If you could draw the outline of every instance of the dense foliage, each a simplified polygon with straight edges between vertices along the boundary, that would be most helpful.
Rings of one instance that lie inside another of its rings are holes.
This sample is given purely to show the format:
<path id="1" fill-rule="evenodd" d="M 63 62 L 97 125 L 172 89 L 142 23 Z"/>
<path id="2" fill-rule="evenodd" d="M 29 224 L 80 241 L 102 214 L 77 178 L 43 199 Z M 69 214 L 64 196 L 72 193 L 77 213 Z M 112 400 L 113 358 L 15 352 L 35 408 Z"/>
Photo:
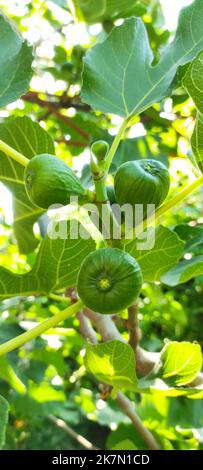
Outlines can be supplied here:
<path id="1" fill-rule="evenodd" d="M 0 312 L 0 449 L 79 449 L 83 448 L 118 449 L 203 449 L 203 387 L 202 360 L 203 332 L 201 327 L 203 312 L 203 188 L 203 61 L 203 0 L 195 0 L 181 11 L 176 32 L 168 31 L 159 0 L 75 0 L 69 1 L 14 0 L 0 1 Z M 125 217 L 112 208 L 113 203 L 143 204 L 146 218 L 146 204 L 156 204 L 156 230 L 152 223 L 141 225 L 134 220 L 133 232 L 128 239 L 125 229 Z M 102 236 L 101 207 L 104 202 L 111 219 L 109 236 Z M 97 229 L 89 213 L 93 203 L 97 206 L 100 218 Z M 112 238 L 112 223 L 122 230 L 121 237 Z M 69 200 L 72 196 L 79 198 L 79 207 Z M 63 204 L 48 213 L 49 205 Z M 139 424 L 135 425 L 134 416 L 140 416 Z M 72 234 L 79 229 L 79 237 Z"/>

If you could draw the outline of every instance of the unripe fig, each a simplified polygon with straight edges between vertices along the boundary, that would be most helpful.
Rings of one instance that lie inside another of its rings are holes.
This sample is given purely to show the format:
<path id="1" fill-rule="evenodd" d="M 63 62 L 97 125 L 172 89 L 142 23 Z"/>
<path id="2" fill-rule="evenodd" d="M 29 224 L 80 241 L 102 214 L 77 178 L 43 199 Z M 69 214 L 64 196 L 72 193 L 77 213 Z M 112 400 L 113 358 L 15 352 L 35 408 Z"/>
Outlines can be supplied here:
<path id="1" fill-rule="evenodd" d="M 45 154 L 41 154 L 32 158 L 28 164 L 25 170 L 24 178 L 26 190 L 29 198 L 33 203 L 42 208 L 47 209 L 54 204 L 58 204 L 65 205 L 69 204 L 71 196 L 76 196 L 80 198 L 84 197 L 86 191 L 72 170 L 66 163 L 53 155 Z"/>
<path id="2" fill-rule="evenodd" d="M 85 259 L 82 264 L 78 275 L 77 284 L 78 293 L 85 305 L 96 312 L 107 314 L 116 313 L 128 307 L 135 302 L 139 294 L 142 284 L 142 274 L 138 263 L 131 255 L 116 248 L 102 248 L 90 253 Z"/>
<path id="3" fill-rule="evenodd" d="M 143 204 L 143 213 L 145 217 L 147 213 L 147 205 L 151 204 L 155 206 L 155 208 L 159 207 L 166 197 L 169 191 L 170 185 L 170 176 L 168 171 L 164 164 L 156 160 L 146 159 L 142 159 L 144 160 L 129 161 L 120 166 L 115 176 L 115 195 L 117 200 L 120 205 L 129 204 L 133 206 L 137 204 Z"/>

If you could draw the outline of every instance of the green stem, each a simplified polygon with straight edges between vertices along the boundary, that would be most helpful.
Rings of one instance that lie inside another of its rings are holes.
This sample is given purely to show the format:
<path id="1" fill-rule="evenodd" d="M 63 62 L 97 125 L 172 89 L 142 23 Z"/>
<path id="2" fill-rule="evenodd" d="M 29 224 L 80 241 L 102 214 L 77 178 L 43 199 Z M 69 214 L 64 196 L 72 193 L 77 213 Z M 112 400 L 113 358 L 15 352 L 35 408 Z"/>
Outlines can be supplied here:
<path id="1" fill-rule="evenodd" d="M 156 214 L 156 219 L 160 217 L 166 212 L 170 209 L 174 207 L 178 204 L 189 195 L 197 189 L 203 185 L 203 175 L 198 178 L 191 184 L 182 190 L 179 194 L 168 201 L 159 208 L 157 209 Z"/>
<path id="2" fill-rule="evenodd" d="M 39 336 L 49 329 L 55 327 L 56 325 L 74 314 L 78 313 L 83 306 L 83 302 L 80 300 L 74 304 L 68 307 L 56 315 L 42 322 L 38 325 L 30 330 L 0 345 L 0 356 L 1 356 L 21 346 Z"/>
<path id="3" fill-rule="evenodd" d="M 25 156 L 18 152 L 14 149 L 1 140 L 0 141 L 0 150 L 8 156 L 12 158 L 14 160 L 21 164 L 22 166 L 26 167 L 29 162 L 29 158 L 28 160 Z"/>
<path id="4" fill-rule="evenodd" d="M 100 225 L 100 232 L 102 232 L 102 229 L 105 230 L 107 235 L 109 234 L 110 238 L 111 238 L 113 228 L 114 218 L 110 205 L 108 198 L 106 186 L 106 177 L 107 175 L 104 170 L 105 161 L 97 162 L 94 161 L 93 157 L 91 157 L 91 164 L 90 162 L 92 176 L 94 180 L 95 192 L 96 200 L 95 200 L 99 213 L 101 227 Z M 110 234 L 108 228 L 109 226 L 105 227 L 103 219 L 104 213 L 103 208 L 105 207 L 105 214 L 110 222 Z M 106 246 L 109 245 L 107 241 L 104 236 L 104 241 Z"/>
<path id="5" fill-rule="evenodd" d="M 106 179 L 105 173 L 104 175 L 99 181 L 95 180 L 95 182 L 94 180 L 95 186 L 97 205 L 101 221 L 103 220 L 105 214 L 105 215 L 109 221 L 109 239 L 106 240 L 108 246 L 110 240 L 110 245 L 113 244 L 114 246 L 114 242 L 113 233 L 114 229 L 120 230 L 120 228 L 113 213 L 108 197 L 105 183 Z M 118 245 L 122 244 L 120 240 L 116 240 L 117 245 Z M 107 231 L 108 233 L 108 228 Z M 104 211 L 105 208 L 105 212 Z"/>
<path id="6" fill-rule="evenodd" d="M 126 118 L 123 122 L 119 130 L 117 135 L 115 137 L 111 147 L 105 159 L 105 160 L 95 162 L 93 158 L 91 160 L 91 170 L 94 181 L 96 196 L 96 201 L 101 219 L 102 221 L 102 208 L 103 204 L 106 204 L 106 209 L 109 215 L 110 225 L 110 244 L 118 246 L 122 246 L 122 241 L 117 239 L 114 243 L 113 236 L 113 228 L 116 227 L 119 231 L 119 226 L 115 218 L 110 205 L 107 194 L 106 185 L 106 180 L 113 158 L 121 140 L 123 134 L 129 123 L 129 118 Z"/>
<path id="7" fill-rule="evenodd" d="M 129 117 L 127 117 L 123 122 L 119 130 L 117 135 L 116 135 L 106 158 L 105 165 L 105 171 L 107 175 L 113 159 L 113 158 L 118 147 L 124 132 L 126 129 L 129 123 Z"/>
<path id="8" fill-rule="evenodd" d="M 70 299 L 71 298 L 60 295 L 52 293 L 50 293 L 49 296 L 50 299 L 62 302 L 65 302 L 70 304 Z"/>
<path id="9" fill-rule="evenodd" d="M 93 203 L 95 200 L 95 192 L 88 189 L 86 189 L 85 194 L 85 203 Z"/>
<path id="10" fill-rule="evenodd" d="M 113 158 L 117 149 L 119 145 L 123 134 L 129 123 L 129 118 L 126 118 L 121 125 L 117 135 L 116 135 L 107 155 L 104 161 L 98 163 L 95 168 L 95 171 L 99 170 L 98 173 L 100 177 L 95 178 L 94 173 L 94 165 L 92 165 L 92 173 L 94 180 L 96 195 L 96 201 L 99 203 L 107 203 L 109 212 L 111 228 L 111 233 L 114 226 L 119 227 L 113 213 L 109 203 L 106 188 L 106 180 Z M 119 240 L 115 242 L 120 245 L 121 243 Z M 101 208 L 99 208 L 99 209 L 101 213 Z"/>
<path id="11" fill-rule="evenodd" d="M 106 178 L 104 173 L 103 175 L 100 179 L 96 179 L 95 177 L 94 182 L 96 194 L 96 201 L 101 204 L 104 203 L 106 203 L 108 199 L 106 187 L 105 182 Z M 94 178 L 94 175 L 93 176 Z"/>

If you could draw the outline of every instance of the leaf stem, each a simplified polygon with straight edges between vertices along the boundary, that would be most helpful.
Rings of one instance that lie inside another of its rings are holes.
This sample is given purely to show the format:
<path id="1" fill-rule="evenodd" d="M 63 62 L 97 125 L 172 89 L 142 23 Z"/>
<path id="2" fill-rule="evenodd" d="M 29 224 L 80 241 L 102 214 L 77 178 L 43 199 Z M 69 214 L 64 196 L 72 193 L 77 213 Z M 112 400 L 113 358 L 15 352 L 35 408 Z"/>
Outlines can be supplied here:
<path id="1" fill-rule="evenodd" d="M 129 123 L 129 117 L 127 117 L 123 122 L 119 129 L 118 133 L 115 137 L 113 142 L 107 155 L 105 163 L 105 170 L 106 174 L 108 173 L 114 156 L 121 140 L 123 134 Z"/>
<path id="2" fill-rule="evenodd" d="M 59 101 L 50 101 L 44 100 L 40 98 L 38 92 L 33 92 L 29 91 L 24 95 L 20 98 L 31 103 L 35 103 L 37 104 L 42 108 L 46 108 L 49 112 L 50 113 L 55 115 L 58 119 L 59 120 L 65 123 L 68 127 L 73 129 L 74 130 L 86 140 L 88 145 L 89 139 L 89 133 L 84 129 L 79 126 L 70 118 L 66 115 L 61 113 L 59 110 L 62 108 L 66 108 L 66 106 L 64 106 L 64 95 L 60 103 L 60 98 L 59 96 Z M 73 104 L 73 100 L 68 97 L 66 97 L 68 100 L 69 107 L 77 107 L 78 103 Z M 82 106 L 83 109 L 87 111 L 90 108 L 84 108 L 85 104 L 79 103 L 80 107 Z M 56 96 L 53 97 L 56 98 Z"/>
<path id="3" fill-rule="evenodd" d="M 95 191 L 95 202 L 97 206 L 100 218 L 100 225 L 101 223 L 100 232 L 105 231 L 104 241 L 107 236 L 107 240 L 112 239 L 114 225 L 115 227 L 117 223 L 113 213 L 107 193 L 106 180 L 107 174 L 105 171 L 105 161 L 95 162 L 95 161 L 92 155 L 90 164 L 92 176 L 94 181 Z M 104 221 L 104 220 L 107 220 L 107 227 Z M 108 245 L 107 241 L 105 241 L 105 244 Z"/>
<path id="4" fill-rule="evenodd" d="M 101 204 L 106 203 L 108 200 L 108 198 L 105 183 L 105 175 L 104 175 L 99 179 L 94 179 L 94 182 L 96 194 L 96 201 Z"/>
<path id="5" fill-rule="evenodd" d="M 68 297 L 63 296 L 58 294 L 50 293 L 49 295 L 49 299 L 58 301 L 68 303 L 70 304 L 70 298 Z"/>
<path id="6" fill-rule="evenodd" d="M 0 345 L 0 356 L 1 356 L 21 346 L 39 336 L 49 329 L 55 327 L 59 323 L 68 318 L 74 314 L 78 313 L 83 306 L 83 302 L 80 300 L 75 303 L 67 308 L 56 315 L 42 322 L 35 327 L 28 331 Z"/>
<path id="7" fill-rule="evenodd" d="M 159 208 L 157 210 L 155 215 L 156 219 L 160 217 L 166 212 L 170 209 L 174 207 L 178 204 L 189 195 L 201 186 L 203 185 L 203 175 L 198 178 L 191 184 L 185 188 L 178 194 L 170 200 L 168 201 Z"/>
<path id="8" fill-rule="evenodd" d="M 23 166 L 26 167 L 29 162 L 29 159 L 17 151 L 1 140 L 0 141 L 0 150 L 8 156 L 19 163 Z"/>
<path id="9" fill-rule="evenodd" d="M 94 181 L 95 188 L 96 194 L 96 201 L 98 204 L 99 211 L 101 215 L 102 207 L 99 207 L 101 203 L 106 205 L 106 210 L 108 211 L 110 218 L 110 225 L 111 225 L 110 229 L 111 235 L 114 226 L 119 228 L 118 224 L 113 213 L 108 199 L 106 187 L 106 180 L 113 158 L 121 140 L 123 134 L 129 123 L 129 116 L 123 120 L 122 125 L 121 125 L 117 135 L 116 135 L 104 161 L 99 162 L 95 163 L 93 159 L 91 159 L 91 170 Z M 123 244 L 118 239 L 116 242 L 119 246 Z"/>

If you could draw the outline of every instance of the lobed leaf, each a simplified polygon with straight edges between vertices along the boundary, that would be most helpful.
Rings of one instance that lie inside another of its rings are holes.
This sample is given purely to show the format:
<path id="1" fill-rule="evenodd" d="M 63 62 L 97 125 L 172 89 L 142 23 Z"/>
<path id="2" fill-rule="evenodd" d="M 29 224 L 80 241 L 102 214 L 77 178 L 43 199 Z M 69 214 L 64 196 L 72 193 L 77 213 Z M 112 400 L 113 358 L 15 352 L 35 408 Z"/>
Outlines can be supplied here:
<path id="1" fill-rule="evenodd" d="M 154 103 L 159 101 L 165 97 L 179 67 L 191 61 L 203 47 L 203 5 L 202 0 L 195 0 L 192 4 L 182 10 L 180 15 L 178 28 L 173 42 L 164 48 L 160 61 L 153 66 L 154 58 L 144 24 L 140 18 L 132 18 L 125 20 L 121 26 L 115 27 L 107 39 L 102 43 L 96 45 L 87 53 L 84 62 L 82 97 L 84 101 L 90 105 L 96 110 L 125 117 L 139 114 Z"/>
<path id="2" fill-rule="evenodd" d="M 47 234 L 41 243 L 39 251 L 34 265 L 31 271 L 27 273 L 19 275 L 12 272 L 0 266 L 0 299 L 7 298 L 19 295 L 24 296 L 33 294 L 35 295 L 44 293 L 45 294 L 65 288 L 75 286 L 78 271 L 84 258 L 95 249 L 95 243 L 91 238 L 85 239 L 78 237 L 78 239 L 72 239 L 70 236 L 70 224 L 64 221 L 64 224 L 67 224 L 67 238 L 53 240 Z M 84 231 L 87 237 L 88 234 Z"/>

